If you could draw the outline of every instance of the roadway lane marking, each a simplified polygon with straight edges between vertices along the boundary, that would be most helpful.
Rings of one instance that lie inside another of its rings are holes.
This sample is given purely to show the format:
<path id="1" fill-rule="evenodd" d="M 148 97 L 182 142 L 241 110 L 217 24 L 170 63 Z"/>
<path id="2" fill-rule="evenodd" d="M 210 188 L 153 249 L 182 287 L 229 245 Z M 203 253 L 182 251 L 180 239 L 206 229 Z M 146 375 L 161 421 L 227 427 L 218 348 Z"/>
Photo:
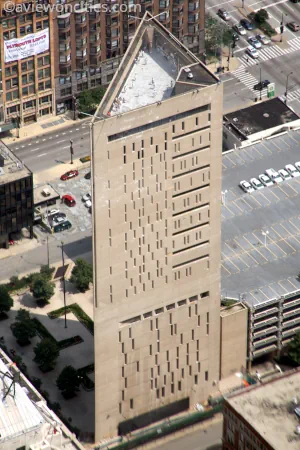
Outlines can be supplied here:
<path id="1" fill-rule="evenodd" d="M 32 144 L 33 143 L 28 143 L 28 146 L 31 146 Z"/>
<path id="2" fill-rule="evenodd" d="M 56 144 L 57 144 L 67 141 L 65 140 L 60 140 L 62 141 L 57 141 Z"/>
<path id="3" fill-rule="evenodd" d="M 35 148 L 37 149 L 32 149 L 31 152 L 34 152 L 40 150 L 40 148 Z"/>
<path id="4" fill-rule="evenodd" d="M 77 128 L 76 131 L 79 131 L 79 128 Z"/>
<path id="5" fill-rule="evenodd" d="M 47 140 L 45 139 L 42 140 L 43 142 Z"/>
<path id="6" fill-rule="evenodd" d="M 205 9 L 208 10 L 209 10 L 213 8 L 218 8 L 222 5 L 233 2 L 235 0 L 228 0 L 230 1 L 221 2 L 223 3 L 218 3 L 218 5 L 211 6 Z"/>
<path id="7" fill-rule="evenodd" d="M 54 136 L 57 137 L 59 137 L 59 135 Z"/>
<path id="8" fill-rule="evenodd" d="M 37 157 L 41 157 L 47 155 L 47 153 L 42 153 L 44 154 L 37 155 Z"/>
<path id="9" fill-rule="evenodd" d="M 71 148 L 70 147 L 70 146 L 66 146 L 61 149 Z"/>
<path id="10" fill-rule="evenodd" d="M 275 6 L 282 3 L 286 3 L 288 1 L 286 0 L 280 0 L 280 1 L 272 3 L 262 7 L 255 9 L 254 8 L 254 12 L 256 12 L 261 9 L 267 9 L 273 6 Z M 261 3 L 260 1 L 255 3 L 254 3 L 248 6 L 252 6 L 256 4 L 257 3 Z M 273 17 L 270 14 L 268 15 L 271 17 Z M 277 20 L 279 22 L 276 18 L 275 20 Z"/>
<path id="11" fill-rule="evenodd" d="M 62 135 L 65 135 L 67 133 L 63 132 Z"/>

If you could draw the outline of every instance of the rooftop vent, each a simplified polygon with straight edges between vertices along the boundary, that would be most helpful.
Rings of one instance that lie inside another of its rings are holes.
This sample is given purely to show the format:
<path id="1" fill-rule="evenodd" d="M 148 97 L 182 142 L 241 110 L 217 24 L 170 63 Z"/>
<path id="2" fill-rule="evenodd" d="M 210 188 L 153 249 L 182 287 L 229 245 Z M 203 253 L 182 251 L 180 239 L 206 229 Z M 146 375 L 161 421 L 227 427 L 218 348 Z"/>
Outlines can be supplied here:
<path id="1" fill-rule="evenodd" d="M 269 113 L 265 113 L 262 115 L 266 118 L 270 117 L 269 116 Z"/>
<path id="2" fill-rule="evenodd" d="M 190 79 L 194 78 L 193 77 L 193 75 L 190 71 L 190 73 L 188 73 L 187 77 Z"/>
<path id="3" fill-rule="evenodd" d="M 191 69 L 187 67 L 187 68 L 182 69 L 187 73 L 191 72 Z"/>
<path id="4" fill-rule="evenodd" d="M 233 118 L 233 122 L 238 122 L 238 118 Z"/>

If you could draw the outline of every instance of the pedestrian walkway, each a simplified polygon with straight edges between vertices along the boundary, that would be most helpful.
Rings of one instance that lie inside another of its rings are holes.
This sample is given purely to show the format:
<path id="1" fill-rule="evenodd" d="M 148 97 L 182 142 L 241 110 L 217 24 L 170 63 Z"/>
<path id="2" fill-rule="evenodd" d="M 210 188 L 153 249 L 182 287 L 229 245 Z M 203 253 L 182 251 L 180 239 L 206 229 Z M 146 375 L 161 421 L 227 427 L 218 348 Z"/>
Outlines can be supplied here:
<path id="1" fill-rule="evenodd" d="M 294 91 L 288 91 L 288 101 L 293 101 L 297 100 L 300 101 L 300 88 Z M 279 98 L 283 101 L 285 101 L 285 95 L 284 95 Z"/>
<path id="2" fill-rule="evenodd" d="M 241 66 L 241 67 L 233 72 L 231 73 L 240 81 L 259 97 L 260 93 L 259 91 L 255 90 L 254 91 L 254 87 L 258 82 L 258 81 L 253 75 L 248 72 L 247 71 L 244 66 Z M 263 97 L 267 95 L 267 88 L 264 88 L 261 92 L 261 97 Z"/>
<path id="3" fill-rule="evenodd" d="M 265 46 L 259 50 L 258 49 L 259 58 L 255 59 L 252 58 L 245 53 L 244 55 L 238 58 L 238 59 L 244 67 L 249 67 L 254 65 L 259 62 L 263 62 L 272 59 L 300 50 L 300 36 L 291 40 L 287 41 L 288 47 L 286 48 L 281 48 L 279 45 Z"/>

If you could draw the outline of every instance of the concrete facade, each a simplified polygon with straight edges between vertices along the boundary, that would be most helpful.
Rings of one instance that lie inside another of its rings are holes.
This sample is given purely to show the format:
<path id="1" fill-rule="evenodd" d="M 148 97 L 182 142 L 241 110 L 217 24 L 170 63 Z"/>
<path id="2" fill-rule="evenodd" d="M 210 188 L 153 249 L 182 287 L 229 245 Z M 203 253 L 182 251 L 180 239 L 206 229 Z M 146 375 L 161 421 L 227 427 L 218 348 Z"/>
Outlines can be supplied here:
<path id="1" fill-rule="evenodd" d="M 220 380 L 237 372 L 240 372 L 242 367 L 246 369 L 247 352 L 248 309 L 242 303 L 238 303 L 229 307 L 225 307 L 221 308 L 220 322 L 221 320 L 220 328 Z"/>
<path id="2" fill-rule="evenodd" d="M 150 422 L 156 420 L 158 409 L 182 400 L 192 404 L 203 400 L 214 390 L 219 378 L 220 302 L 220 207 L 221 185 L 222 89 L 216 78 L 198 60 L 155 20 L 149 14 L 148 21 L 144 18 L 118 72 L 115 76 L 95 116 L 92 134 L 92 169 L 94 281 L 96 440 L 118 433 L 119 424 L 134 418 L 133 426 L 140 427 L 139 416 L 151 412 Z M 165 100 L 112 116 L 113 101 L 124 86 L 133 64 L 137 64 L 141 51 L 154 55 L 162 38 L 166 60 L 176 54 L 179 70 L 173 93 Z M 193 68 L 194 78 L 192 82 L 183 81 L 182 67 L 188 65 Z"/>

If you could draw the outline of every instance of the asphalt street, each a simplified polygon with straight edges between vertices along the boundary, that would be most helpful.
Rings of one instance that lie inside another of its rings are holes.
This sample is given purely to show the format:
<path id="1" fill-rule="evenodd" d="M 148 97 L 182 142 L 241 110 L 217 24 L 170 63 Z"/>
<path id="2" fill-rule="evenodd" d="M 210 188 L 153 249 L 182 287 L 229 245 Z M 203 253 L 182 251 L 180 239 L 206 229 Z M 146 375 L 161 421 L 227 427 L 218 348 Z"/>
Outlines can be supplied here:
<path id="1" fill-rule="evenodd" d="M 222 446 L 222 438 L 221 440 L 223 422 L 221 421 L 204 428 L 190 433 L 177 439 L 172 440 L 156 447 L 155 446 L 156 450 L 217 450 L 221 450 Z"/>
<path id="2" fill-rule="evenodd" d="M 90 132 L 89 121 L 78 121 L 72 125 L 61 129 L 43 133 L 40 136 L 18 141 L 8 147 L 34 172 L 38 172 L 59 164 L 70 162 L 70 138 L 73 142 L 74 159 L 82 157 L 90 154 Z"/>

